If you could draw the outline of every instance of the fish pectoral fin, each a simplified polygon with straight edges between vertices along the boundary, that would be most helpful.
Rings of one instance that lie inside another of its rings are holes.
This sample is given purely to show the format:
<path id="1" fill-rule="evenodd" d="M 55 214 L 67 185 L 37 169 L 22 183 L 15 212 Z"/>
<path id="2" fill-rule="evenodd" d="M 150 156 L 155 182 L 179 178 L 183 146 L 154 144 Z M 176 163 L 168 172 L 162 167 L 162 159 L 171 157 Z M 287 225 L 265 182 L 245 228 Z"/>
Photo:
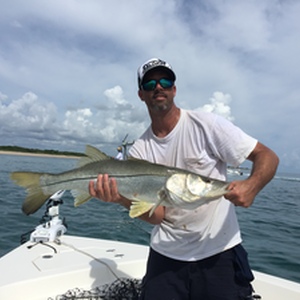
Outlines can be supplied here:
<path id="1" fill-rule="evenodd" d="M 154 205 L 153 203 L 138 201 L 132 201 L 130 208 L 129 216 L 132 218 L 138 217 L 139 216 L 150 210 Z"/>
<path id="2" fill-rule="evenodd" d="M 71 190 L 71 193 L 74 198 L 74 206 L 76 207 L 88 201 L 92 198 L 91 195 L 87 192 L 80 190 Z"/>
<path id="3" fill-rule="evenodd" d="M 163 203 L 164 199 L 157 201 L 155 205 L 153 205 L 153 207 L 151 209 L 149 213 L 149 217 L 151 217 L 157 207 L 161 205 Z"/>

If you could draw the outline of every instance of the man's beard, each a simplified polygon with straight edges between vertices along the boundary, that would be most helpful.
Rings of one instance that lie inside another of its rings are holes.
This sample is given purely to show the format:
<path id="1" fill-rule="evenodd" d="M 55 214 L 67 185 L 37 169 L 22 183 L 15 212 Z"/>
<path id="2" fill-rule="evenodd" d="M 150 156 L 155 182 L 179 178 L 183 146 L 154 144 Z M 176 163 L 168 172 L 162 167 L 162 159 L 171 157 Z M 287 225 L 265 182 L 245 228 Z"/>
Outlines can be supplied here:
<path id="1" fill-rule="evenodd" d="M 164 111 L 168 110 L 169 106 L 170 108 L 170 103 L 166 97 L 166 100 L 161 102 L 158 102 L 154 101 L 151 106 L 153 110 L 158 111 Z"/>
<path id="2" fill-rule="evenodd" d="M 162 103 L 164 104 L 156 104 L 152 105 L 152 109 L 156 111 L 165 111 L 168 109 L 169 105 L 166 103 Z"/>

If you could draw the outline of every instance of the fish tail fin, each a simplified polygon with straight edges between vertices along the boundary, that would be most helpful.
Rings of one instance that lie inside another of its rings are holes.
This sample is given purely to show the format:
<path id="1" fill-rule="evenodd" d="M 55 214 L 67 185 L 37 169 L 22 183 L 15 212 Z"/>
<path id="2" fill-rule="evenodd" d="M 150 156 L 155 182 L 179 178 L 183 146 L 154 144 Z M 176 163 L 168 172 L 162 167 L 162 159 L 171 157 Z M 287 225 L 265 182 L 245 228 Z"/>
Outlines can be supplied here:
<path id="1" fill-rule="evenodd" d="M 16 184 L 22 187 L 26 188 L 27 196 L 22 206 L 22 210 L 27 216 L 37 211 L 46 201 L 51 195 L 45 195 L 40 185 L 40 178 L 43 174 L 42 173 L 20 172 L 13 172 L 10 177 Z"/>

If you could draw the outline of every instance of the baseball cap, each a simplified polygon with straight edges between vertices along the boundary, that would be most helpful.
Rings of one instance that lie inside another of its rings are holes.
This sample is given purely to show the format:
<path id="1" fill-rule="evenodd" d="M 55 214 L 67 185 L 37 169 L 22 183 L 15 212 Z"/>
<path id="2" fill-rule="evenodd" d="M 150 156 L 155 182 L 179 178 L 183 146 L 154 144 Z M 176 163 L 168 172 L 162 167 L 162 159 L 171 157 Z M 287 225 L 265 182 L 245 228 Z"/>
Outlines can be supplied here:
<path id="1" fill-rule="evenodd" d="M 170 64 L 160 59 L 156 58 L 151 58 L 139 67 L 138 72 L 138 86 L 140 87 L 147 72 L 156 68 L 160 68 L 166 70 L 169 74 L 171 79 L 174 81 L 176 80 L 176 76 Z"/>

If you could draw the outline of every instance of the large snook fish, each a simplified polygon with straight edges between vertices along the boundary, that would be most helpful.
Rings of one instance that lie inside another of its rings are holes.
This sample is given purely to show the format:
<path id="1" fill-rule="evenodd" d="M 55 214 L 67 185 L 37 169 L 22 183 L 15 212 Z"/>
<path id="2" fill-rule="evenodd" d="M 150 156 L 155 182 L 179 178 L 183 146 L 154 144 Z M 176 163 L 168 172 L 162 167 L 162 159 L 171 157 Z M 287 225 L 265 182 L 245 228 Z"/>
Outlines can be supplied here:
<path id="1" fill-rule="evenodd" d="M 129 199 L 133 200 L 131 206 L 129 215 L 134 218 L 139 216 L 150 210 L 150 216 L 158 205 L 178 207 L 186 209 L 193 209 L 205 203 L 219 198 L 228 192 L 227 188 L 230 183 L 204 177 L 197 174 L 184 170 L 151 163 L 143 160 L 133 159 L 122 161 L 111 158 L 99 150 L 87 144 L 86 149 L 86 156 L 80 159 L 78 168 L 73 169 L 69 171 L 57 174 L 26 172 L 15 172 L 11 173 L 11 178 L 18 185 L 26 188 L 28 194 L 23 204 L 22 209 L 24 213 L 28 215 L 37 211 L 53 193 L 59 190 L 70 190 L 75 200 L 73 205 L 77 206 L 91 199 L 88 189 L 89 180 L 96 180 L 98 174 L 109 174 L 110 177 L 116 178 L 118 189 L 120 194 Z"/>

